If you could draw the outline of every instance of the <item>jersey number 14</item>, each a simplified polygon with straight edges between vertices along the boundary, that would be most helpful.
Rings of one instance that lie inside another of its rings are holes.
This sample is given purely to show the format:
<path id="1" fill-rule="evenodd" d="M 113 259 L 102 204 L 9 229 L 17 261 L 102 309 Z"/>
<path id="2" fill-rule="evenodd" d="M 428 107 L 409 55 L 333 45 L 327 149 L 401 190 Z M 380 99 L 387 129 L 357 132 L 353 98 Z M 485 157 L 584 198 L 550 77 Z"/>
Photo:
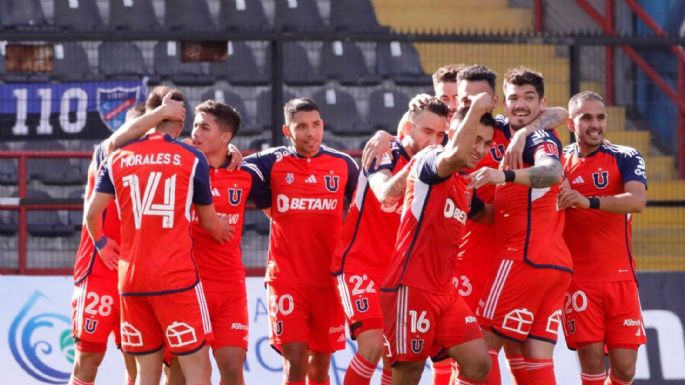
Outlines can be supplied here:
<path id="1" fill-rule="evenodd" d="M 174 212 L 176 184 L 176 173 L 164 181 L 164 190 L 163 203 L 153 203 L 162 176 L 162 172 L 152 172 L 149 176 L 144 192 L 141 197 L 141 190 L 138 175 L 132 174 L 123 177 L 123 186 L 129 187 L 135 224 L 135 229 L 140 229 L 143 217 L 145 215 L 162 216 L 162 228 L 173 228 L 174 224 Z"/>

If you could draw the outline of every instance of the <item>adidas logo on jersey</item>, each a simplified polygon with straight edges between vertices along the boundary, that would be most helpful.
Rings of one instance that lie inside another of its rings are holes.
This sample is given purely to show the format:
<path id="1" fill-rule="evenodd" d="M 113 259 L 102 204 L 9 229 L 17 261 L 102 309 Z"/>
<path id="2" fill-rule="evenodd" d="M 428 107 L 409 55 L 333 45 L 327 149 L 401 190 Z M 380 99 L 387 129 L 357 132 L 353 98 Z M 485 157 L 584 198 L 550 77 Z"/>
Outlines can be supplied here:
<path id="1" fill-rule="evenodd" d="M 583 184 L 585 183 L 583 178 L 581 177 L 583 176 L 577 176 L 572 182 L 573 185 L 579 184 Z"/>
<path id="2" fill-rule="evenodd" d="M 305 183 L 312 184 L 318 183 L 317 182 L 316 178 L 312 173 L 310 176 L 305 179 Z"/>

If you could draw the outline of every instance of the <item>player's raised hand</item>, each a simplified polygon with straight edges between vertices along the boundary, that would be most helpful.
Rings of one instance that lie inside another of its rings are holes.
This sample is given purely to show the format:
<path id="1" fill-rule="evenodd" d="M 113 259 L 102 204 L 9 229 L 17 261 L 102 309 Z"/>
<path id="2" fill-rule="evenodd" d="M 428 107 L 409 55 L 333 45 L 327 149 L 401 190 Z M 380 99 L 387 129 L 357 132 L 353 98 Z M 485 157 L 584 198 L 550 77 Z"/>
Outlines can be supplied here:
<path id="1" fill-rule="evenodd" d="M 558 209 L 563 210 L 569 208 L 589 208 L 590 204 L 589 199 L 576 190 L 570 188 L 562 189 L 559 194 L 558 199 Z"/>
<path id="2" fill-rule="evenodd" d="M 102 247 L 98 247 L 98 254 L 107 268 L 111 270 L 114 270 L 118 268 L 118 265 L 120 250 L 119 246 L 116 241 L 110 239 L 106 239 L 105 243 Z"/>
<path id="3" fill-rule="evenodd" d="M 162 103 L 158 108 L 162 115 L 163 119 L 168 120 L 174 120 L 183 122 L 185 119 L 185 107 L 182 101 L 179 101 L 172 99 L 172 93 L 170 92 L 164 96 Z"/>
<path id="4" fill-rule="evenodd" d="M 482 114 L 493 111 L 495 106 L 494 101 L 491 95 L 485 92 L 482 92 L 470 98 L 471 102 L 471 108 L 478 112 Z"/>
<path id="5" fill-rule="evenodd" d="M 236 146 L 232 144 L 228 144 L 228 149 L 229 163 L 226 168 L 228 171 L 232 171 L 236 170 L 243 161 L 243 157 L 241 152 Z"/>
<path id="6" fill-rule="evenodd" d="M 506 149 L 502 160 L 499 166 L 499 170 L 511 170 L 518 169 L 523 167 L 523 160 L 522 158 L 526 140 L 526 134 L 524 130 L 520 130 L 515 133 Z"/>
<path id="7" fill-rule="evenodd" d="M 361 162 L 363 170 L 368 170 L 374 162 L 377 166 L 381 162 L 385 154 L 390 155 L 390 149 L 393 138 L 393 136 L 386 131 L 378 130 L 366 144 L 363 150 Z"/>
<path id="8" fill-rule="evenodd" d="M 466 180 L 470 180 L 468 187 L 476 189 L 486 185 L 495 184 L 500 184 L 505 182 L 505 176 L 503 172 L 499 170 L 487 167 L 484 167 L 466 176 Z"/>

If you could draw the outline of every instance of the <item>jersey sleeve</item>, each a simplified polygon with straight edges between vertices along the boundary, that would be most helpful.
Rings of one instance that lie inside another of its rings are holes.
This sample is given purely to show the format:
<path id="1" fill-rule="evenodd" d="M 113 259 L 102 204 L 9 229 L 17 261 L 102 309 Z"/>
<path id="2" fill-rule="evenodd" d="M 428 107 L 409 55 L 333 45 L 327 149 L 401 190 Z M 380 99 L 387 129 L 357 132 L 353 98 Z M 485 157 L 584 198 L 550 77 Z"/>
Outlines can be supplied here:
<path id="1" fill-rule="evenodd" d="M 352 202 L 353 197 L 355 192 L 358 180 L 359 174 L 359 169 L 355 161 L 350 157 L 346 155 L 345 160 L 347 164 L 347 168 L 348 176 L 345 191 L 345 198 L 347 202 Z"/>
<path id="2" fill-rule="evenodd" d="M 377 165 L 374 159 L 374 161 L 367 172 L 367 176 L 371 175 L 382 170 L 387 170 L 392 171 L 395 167 L 401 156 L 400 149 L 401 144 L 396 138 L 391 144 L 391 149 L 390 153 L 384 153 L 382 159 Z"/>
<path id="3" fill-rule="evenodd" d="M 95 185 L 95 191 L 97 192 L 110 194 L 115 195 L 115 190 L 114 185 L 111 178 L 111 174 L 110 167 L 112 157 L 111 156 L 105 160 L 97 172 L 97 177 Z"/>
<path id="4" fill-rule="evenodd" d="M 193 179 L 193 203 L 199 205 L 209 205 L 213 203 L 209 177 L 209 167 L 207 159 L 203 156 L 197 156 L 198 161 L 195 166 L 196 167 Z"/>
<path id="5" fill-rule="evenodd" d="M 417 154 L 418 157 L 417 162 L 417 172 L 419 180 L 429 185 L 440 183 L 448 179 L 448 177 L 441 177 L 438 175 L 437 164 L 437 158 L 441 151 L 435 150 Z"/>
<path id="6" fill-rule="evenodd" d="M 621 154 L 617 157 L 618 161 L 618 165 L 622 178 L 624 184 L 630 181 L 635 181 L 643 183 L 646 187 L 647 183 L 646 164 L 644 159 L 638 151 L 632 149 Z"/>
<path id="7" fill-rule="evenodd" d="M 560 160 L 561 144 L 558 138 L 548 130 L 538 130 L 527 137 L 523 155 L 523 161 L 528 164 L 533 165 L 545 159 L 554 159 L 558 161 Z"/>
<path id="8" fill-rule="evenodd" d="M 259 209 L 266 209 L 271 207 L 271 192 L 269 180 L 270 174 L 274 159 L 271 159 L 274 155 L 270 153 L 260 152 L 249 156 L 244 159 L 243 168 L 246 171 L 252 176 L 252 186 L 250 194 L 250 198 Z"/>

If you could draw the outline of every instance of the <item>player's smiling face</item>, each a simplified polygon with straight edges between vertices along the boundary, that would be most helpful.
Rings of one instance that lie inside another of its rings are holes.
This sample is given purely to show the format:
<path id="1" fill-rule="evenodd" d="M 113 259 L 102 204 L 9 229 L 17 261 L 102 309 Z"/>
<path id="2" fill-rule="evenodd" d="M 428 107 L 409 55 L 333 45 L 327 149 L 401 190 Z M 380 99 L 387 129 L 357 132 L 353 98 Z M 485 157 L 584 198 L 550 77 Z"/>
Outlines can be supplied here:
<path id="1" fill-rule="evenodd" d="M 487 150 L 491 146 L 492 142 L 494 131 L 493 127 L 485 125 L 479 123 L 478 127 L 476 130 L 476 140 L 472 149 L 467 159 L 465 167 L 471 169 L 475 168 L 485 155 Z"/>
<path id="2" fill-rule="evenodd" d="M 222 131 L 213 115 L 205 112 L 198 112 L 195 116 L 192 133 L 191 132 L 192 145 L 207 155 L 215 153 L 225 148 L 230 140 L 230 132 L 226 131 Z"/>
<path id="3" fill-rule="evenodd" d="M 574 133 L 579 144 L 593 148 L 601 145 L 606 133 L 607 120 L 606 107 L 601 101 L 595 100 L 586 100 L 581 101 L 576 111 L 574 111 L 569 122 L 569 129 Z"/>
<path id="4" fill-rule="evenodd" d="M 318 111 L 299 111 L 294 114 L 292 120 L 282 127 L 284 136 L 290 140 L 298 153 L 304 156 L 309 157 L 316 155 L 319 151 L 323 136 L 323 130 L 324 124 Z"/>
<path id="5" fill-rule="evenodd" d="M 434 88 L 435 96 L 441 100 L 444 104 L 448 106 L 449 112 L 448 120 L 451 120 L 453 115 L 456 111 L 457 105 L 457 82 L 440 82 L 436 84 L 435 83 Z"/>
<path id="6" fill-rule="evenodd" d="M 507 82 L 504 87 L 504 106 L 511 125 L 515 130 L 526 126 L 538 116 L 545 104 L 544 98 L 541 98 L 532 84 L 516 85 Z"/>

